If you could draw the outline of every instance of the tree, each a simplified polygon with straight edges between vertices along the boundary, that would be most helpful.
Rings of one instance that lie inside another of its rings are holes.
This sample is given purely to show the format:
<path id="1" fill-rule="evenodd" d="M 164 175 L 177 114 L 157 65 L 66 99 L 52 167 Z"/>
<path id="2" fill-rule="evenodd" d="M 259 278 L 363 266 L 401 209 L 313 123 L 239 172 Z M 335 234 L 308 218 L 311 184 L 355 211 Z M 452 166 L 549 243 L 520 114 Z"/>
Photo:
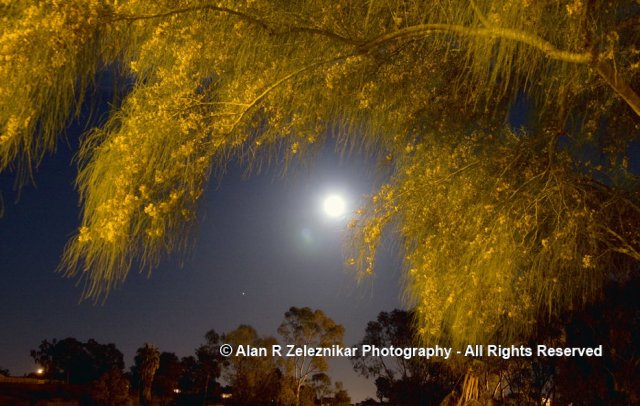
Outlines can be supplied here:
<path id="1" fill-rule="evenodd" d="M 225 374 L 226 380 L 232 388 L 232 403 L 238 405 L 271 405 L 278 398 L 282 375 L 279 370 L 275 358 L 271 355 L 263 357 L 249 356 L 234 356 L 229 358 Z M 223 335 L 223 341 L 235 348 L 240 345 L 258 348 L 270 348 L 278 342 L 272 337 L 260 337 L 253 327 L 246 325 L 242 325 L 230 332 Z"/>
<path id="2" fill-rule="evenodd" d="M 219 351 L 220 337 L 214 330 L 210 330 L 205 335 L 205 343 L 196 349 L 196 354 L 199 367 L 200 377 L 200 381 L 205 400 L 208 398 L 216 387 L 216 380 L 220 375 L 221 372 L 222 358 Z"/>
<path id="3" fill-rule="evenodd" d="M 295 406 L 299 401 L 298 395 L 296 391 L 296 387 L 295 380 L 292 375 L 290 370 L 287 369 L 287 367 L 291 367 L 291 363 L 285 363 L 283 368 L 284 372 L 281 378 L 281 384 L 279 389 L 278 396 L 276 404 L 284 406 Z"/>
<path id="4" fill-rule="evenodd" d="M 194 356 L 190 356 L 184 357 L 180 361 L 182 372 L 178 382 L 180 392 L 180 398 L 192 400 L 192 403 L 201 403 L 204 398 L 204 384 L 201 384 L 202 378 L 202 372 L 199 364 Z"/>
<path id="5" fill-rule="evenodd" d="M 411 347 L 414 342 L 414 332 L 412 323 L 413 313 L 402 310 L 396 309 L 390 313 L 384 312 L 379 313 L 376 321 L 370 321 L 367 325 L 364 338 L 360 341 L 359 346 L 366 345 L 374 345 L 378 347 L 387 347 L 392 346 L 403 348 Z M 410 360 L 401 357 L 371 357 L 358 354 L 351 358 L 354 370 L 367 378 L 385 377 L 390 381 L 410 375 Z"/>
<path id="6" fill-rule="evenodd" d="M 92 398 L 96 401 L 97 405 L 102 406 L 126 406 L 130 404 L 128 379 L 124 375 L 120 369 L 111 369 L 103 374 L 101 377 L 92 384 L 91 389 Z"/>
<path id="7" fill-rule="evenodd" d="M 179 359 L 174 353 L 162 352 L 159 357 L 159 365 L 155 375 L 153 384 L 154 392 L 161 398 L 161 405 L 164 405 L 169 400 L 176 396 L 175 390 L 179 388 L 179 380 L 183 370 Z"/>
<path id="8" fill-rule="evenodd" d="M 139 348 L 134 359 L 136 370 L 139 376 L 139 396 L 141 405 L 146 405 L 150 404 L 152 396 L 152 385 L 156 371 L 158 370 L 160 361 L 160 352 L 156 347 L 146 342 L 143 347 Z"/>
<path id="9" fill-rule="evenodd" d="M 386 398 L 393 404 L 413 405 L 428 403 L 438 404 L 449 393 L 454 389 L 458 377 L 452 368 L 453 360 L 448 363 L 417 357 L 406 359 L 402 356 L 394 357 L 385 357 L 358 354 L 351 358 L 354 370 L 365 377 L 375 379 L 376 393 L 381 402 Z M 364 337 L 357 346 L 368 345 L 373 345 L 380 348 L 393 346 L 400 348 L 409 348 L 419 346 L 414 323 L 415 314 L 411 311 L 395 309 L 390 312 L 380 312 L 375 321 L 370 321 L 367 325 Z"/>
<path id="10" fill-rule="evenodd" d="M 5 376 L 10 376 L 10 371 L 8 369 L 4 369 L 0 367 L 0 375 Z"/>
<path id="11" fill-rule="evenodd" d="M 637 327 L 640 322 L 640 310 L 637 305 L 637 293 L 640 286 L 640 279 L 636 278 L 629 283 L 609 282 L 604 299 L 592 304 L 582 311 L 571 315 L 562 325 L 562 344 L 568 347 L 601 346 L 612 349 L 603 353 L 603 357 L 593 358 L 561 358 L 552 363 L 554 370 L 554 399 L 570 400 L 576 403 L 635 404 L 640 401 L 640 372 L 637 367 L 640 360 L 640 335 Z"/>
<path id="12" fill-rule="evenodd" d="M 389 180 L 374 195 L 353 228 L 353 255 L 346 260 L 363 276 L 373 273 L 376 250 L 385 230 L 393 231 L 404 244 L 408 299 L 415 306 L 421 339 L 434 342 L 445 336 L 453 345 L 473 343 L 512 343 L 535 335 L 540 322 L 583 307 L 601 296 L 606 281 L 636 275 L 640 256 L 638 179 L 630 171 L 628 145 L 636 138 L 640 109 L 637 45 L 640 38 L 639 11 L 636 0 L 446 1 L 414 2 L 290 1 L 215 2 L 196 0 L 167 2 L 31 0 L 1 3 L 0 128 L 0 170 L 22 161 L 23 174 L 55 145 L 61 130 L 82 104 L 85 91 L 101 66 L 111 66 L 134 85 L 123 100 L 116 102 L 106 123 L 89 131 L 82 139 L 78 185 L 82 207 L 82 224 L 67 245 L 61 269 L 86 281 L 85 297 L 99 298 L 124 281 L 134 260 L 152 269 L 162 256 L 181 249 L 209 173 L 234 159 L 252 166 L 275 156 L 286 162 L 295 157 L 303 158 L 331 133 L 342 148 L 361 147 L 390 171 Z M 520 104 L 527 104 L 530 118 L 527 128 L 513 130 L 506 121 Z"/>
<path id="13" fill-rule="evenodd" d="M 331 392 L 331 379 L 327 374 L 323 373 L 317 373 L 312 376 L 310 385 L 313 389 L 316 397 L 319 401 L 321 406 L 324 405 L 324 398 L 328 396 Z"/>
<path id="14" fill-rule="evenodd" d="M 312 310 L 307 307 L 301 308 L 291 307 L 285 314 L 285 318 L 278 328 L 278 333 L 282 337 L 284 344 L 299 347 L 307 346 L 327 348 L 336 345 L 343 346 L 344 327 L 336 323 L 320 310 Z M 293 379 L 294 389 L 296 396 L 296 405 L 300 405 L 300 396 L 303 386 L 310 382 L 313 375 L 327 370 L 328 366 L 324 357 L 300 355 L 293 357 L 288 357 L 285 367 L 286 374 L 290 374 Z"/>
<path id="15" fill-rule="evenodd" d="M 54 339 L 50 342 L 44 339 L 36 350 L 31 350 L 31 358 L 44 369 L 43 376 L 49 379 L 59 380 L 73 384 L 86 384 L 94 381 L 113 369 L 121 371 L 124 367 L 123 355 L 114 344 L 100 344 L 92 339 L 83 343 L 74 338 L 70 337 L 59 341 Z"/>
<path id="16" fill-rule="evenodd" d="M 339 406 L 347 406 L 351 405 L 351 399 L 347 392 L 344 388 L 342 382 L 336 382 L 335 385 L 335 391 L 334 389 L 335 394 L 333 400 L 332 405 Z"/>
<path id="17" fill-rule="evenodd" d="M 205 343 L 199 346 L 195 350 L 196 356 L 191 356 L 183 357 L 180 361 L 179 368 L 181 372 L 177 381 L 177 386 L 171 389 L 179 389 L 180 393 L 177 400 L 177 404 L 201 404 L 209 401 L 220 393 L 220 386 L 217 380 L 220 376 L 222 365 L 224 364 L 223 357 L 219 354 L 220 335 L 213 330 L 209 330 L 205 335 Z"/>

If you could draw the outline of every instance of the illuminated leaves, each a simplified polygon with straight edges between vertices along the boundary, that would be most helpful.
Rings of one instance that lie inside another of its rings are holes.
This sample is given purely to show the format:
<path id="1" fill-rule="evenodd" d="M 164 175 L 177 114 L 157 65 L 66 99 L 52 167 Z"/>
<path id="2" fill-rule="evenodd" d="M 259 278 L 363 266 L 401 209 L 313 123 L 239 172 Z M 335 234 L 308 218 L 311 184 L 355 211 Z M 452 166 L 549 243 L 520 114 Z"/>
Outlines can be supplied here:
<path id="1" fill-rule="evenodd" d="M 444 329 L 455 329 L 457 341 L 526 336 L 539 321 L 581 305 L 596 297 L 606 276 L 624 277 L 638 258 L 636 179 L 630 175 L 627 148 L 637 135 L 640 110 L 637 7 L 631 2 L 592 1 L 391 2 L 313 1 L 110 1 L 0 1 L 0 171 L 19 159 L 29 169 L 54 145 L 60 132 L 80 107 L 90 82 L 104 65 L 121 73 L 132 87 L 124 99 L 115 103 L 105 124 L 82 136 L 77 183 L 82 205 L 82 221 L 67 247 L 61 270 L 85 280 L 84 296 L 99 299 L 125 280 L 132 265 L 151 270 L 162 256 L 184 249 L 197 204 L 211 171 L 221 172 L 232 159 L 251 168 L 275 161 L 306 160 L 330 133 L 343 150 L 361 149 L 394 175 L 379 189 L 352 228 L 354 250 L 347 262 L 363 274 L 374 273 L 376 250 L 389 228 L 397 231 L 404 241 L 409 296 L 418 307 L 424 339 L 438 337 Z M 531 103 L 531 134 L 515 134 L 503 128 L 515 99 Z M 587 156 L 592 149 L 600 155 L 593 163 Z"/>
<path id="2" fill-rule="evenodd" d="M 608 278 L 624 279 L 635 270 L 638 259 L 638 234 L 632 225 L 640 222 L 640 213 L 632 202 L 637 199 L 637 194 L 624 195 L 600 184 L 587 175 L 575 172 L 568 154 L 550 150 L 536 138 L 504 132 L 500 135 L 468 135 L 456 141 L 434 134 L 429 145 L 419 144 L 412 148 L 412 154 L 399 164 L 391 183 L 382 187 L 358 222 L 353 224 L 356 256 L 352 262 L 361 272 L 369 273 L 380 239 L 380 229 L 388 225 L 397 230 L 404 241 L 408 296 L 416 308 L 422 339 L 435 342 L 445 337 L 458 346 L 473 342 L 513 342 L 527 339 L 552 318 L 560 316 L 571 309 L 580 308 L 598 298 Z"/>
<path id="3" fill-rule="evenodd" d="M 93 77 L 100 55 L 98 36 L 101 28 L 98 18 L 105 9 L 101 2 L 61 2 L 52 0 L 40 2 L 33 1 L 13 2 L 0 6 L 0 106 L 0 170 L 6 169 L 17 157 L 24 157 L 22 170 L 29 171 L 32 163 L 37 163 L 46 151 L 54 148 L 59 134 L 70 116 L 82 102 L 84 89 Z"/>

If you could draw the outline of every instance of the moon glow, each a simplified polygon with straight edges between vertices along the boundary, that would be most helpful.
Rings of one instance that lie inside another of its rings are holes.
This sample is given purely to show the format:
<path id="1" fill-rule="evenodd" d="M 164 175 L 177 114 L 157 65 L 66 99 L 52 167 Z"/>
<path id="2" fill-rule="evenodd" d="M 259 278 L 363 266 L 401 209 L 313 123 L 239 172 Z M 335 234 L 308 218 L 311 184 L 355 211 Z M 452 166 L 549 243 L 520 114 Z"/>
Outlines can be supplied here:
<path id="1" fill-rule="evenodd" d="M 324 211 L 327 216 L 333 218 L 337 218 L 341 216 L 345 213 L 346 209 L 346 204 L 344 198 L 339 195 L 333 194 L 324 199 L 323 207 Z"/>

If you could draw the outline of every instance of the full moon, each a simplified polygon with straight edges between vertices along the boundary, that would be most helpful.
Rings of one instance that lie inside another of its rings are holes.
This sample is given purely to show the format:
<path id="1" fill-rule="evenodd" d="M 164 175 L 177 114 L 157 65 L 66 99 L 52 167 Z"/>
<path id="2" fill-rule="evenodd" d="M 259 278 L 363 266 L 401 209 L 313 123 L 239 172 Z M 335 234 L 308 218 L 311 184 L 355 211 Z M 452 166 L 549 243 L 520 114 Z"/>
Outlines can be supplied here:
<path id="1" fill-rule="evenodd" d="M 340 196 L 334 194 L 327 197 L 324 201 L 323 207 L 326 215 L 330 217 L 335 218 L 342 216 L 345 212 L 346 208 L 346 204 L 344 199 Z"/>

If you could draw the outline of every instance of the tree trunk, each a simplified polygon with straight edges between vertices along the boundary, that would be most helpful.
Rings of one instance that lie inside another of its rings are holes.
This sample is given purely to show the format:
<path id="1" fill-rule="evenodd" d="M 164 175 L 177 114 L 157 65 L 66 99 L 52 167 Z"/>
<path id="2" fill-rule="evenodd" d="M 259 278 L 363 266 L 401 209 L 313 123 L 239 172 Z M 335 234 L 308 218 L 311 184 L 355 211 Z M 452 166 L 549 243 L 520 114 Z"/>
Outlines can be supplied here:
<path id="1" fill-rule="evenodd" d="M 143 381 L 141 386 L 140 395 L 140 403 L 142 406 L 146 406 L 150 404 L 151 402 L 151 383 L 148 383 Z"/>
<path id="2" fill-rule="evenodd" d="M 474 371 L 469 370 L 466 374 L 464 380 L 462 391 L 460 398 L 458 402 L 458 406 L 462 406 L 470 402 L 479 401 L 479 378 Z"/>
<path id="3" fill-rule="evenodd" d="M 296 393 L 296 406 L 300 406 L 300 395 L 301 383 L 299 383 L 297 384 Z"/>
<path id="4" fill-rule="evenodd" d="M 203 406 L 207 403 L 206 402 L 208 391 L 210 376 L 210 375 L 211 374 L 207 373 L 204 390 L 203 402 Z"/>

